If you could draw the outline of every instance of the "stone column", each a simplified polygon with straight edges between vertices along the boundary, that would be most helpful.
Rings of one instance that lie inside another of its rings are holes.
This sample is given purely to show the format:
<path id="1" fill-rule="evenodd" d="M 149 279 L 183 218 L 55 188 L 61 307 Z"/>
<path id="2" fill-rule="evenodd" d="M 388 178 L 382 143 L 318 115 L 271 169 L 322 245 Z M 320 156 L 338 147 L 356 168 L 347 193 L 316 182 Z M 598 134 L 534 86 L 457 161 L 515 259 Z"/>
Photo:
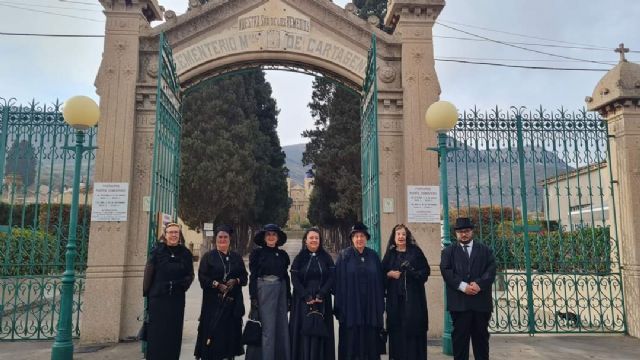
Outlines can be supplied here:
<path id="1" fill-rule="evenodd" d="M 445 4 L 443 0 L 422 1 L 418 0 L 389 0 L 385 25 L 395 27 L 394 33 L 402 38 L 402 69 L 401 74 L 403 93 L 402 106 L 403 110 L 402 123 L 403 132 L 402 141 L 403 173 L 398 175 L 401 179 L 402 203 L 397 203 L 398 207 L 403 209 L 404 221 L 408 225 L 428 259 L 431 266 L 431 277 L 427 284 L 427 297 L 430 316 L 429 337 L 441 336 L 443 329 L 443 284 L 439 269 L 441 246 L 440 224 L 407 223 L 407 185 L 439 185 L 438 159 L 436 153 L 426 151 L 427 147 L 433 147 L 436 143 L 436 134 L 427 128 L 424 122 L 424 115 L 429 105 L 439 99 L 440 88 L 435 69 L 432 35 L 432 29 L 436 19 Z"/>
<path id="2" fill-rule="evenodd" d="M 640 337 L 640 309 L 637 302 L 640 297 L 640 221 L 640 193 L 636 190 L 640 180 L 640 98 L 633 101 L 628 100 L 606 113 L 610 134 L 614 135 L 611 141 L 615 144 L 615 154 L 612 158 L 612 170 L 614 179 L 617 180 L 617 190 L 614 195 L 619 205 L 619 210 L 617 214 L 620 227 L 619 236 L 619 245 L 621 258 L 624 298 L 628 332 L 631 336 Z"/>
<path id="3" fill-rule="evenodd" d="M 400 64 L 396 63 L 392 65 L 383 63 L 378 66 L 378 78 L 379 82 L 378 89 L 378 140 L 379 162 L 380 198 L 381 228 L 381 249 L 383 255 L 387 246 L 388 238 L 391 229 L 395 224 L 403 222 L 406 216 L 403 204 L 405 195 L 402 175 L 404 171 L 403 164 L 403 113 L 403 96 L 399 78 Z"/>
<path id="4" fill-rule="evenodd" d="M 90 234 L 88 264 L 81 319 L 81 343 L 105 343 L 114 342 L 135 334 L 126 324 L 136 320 L 122 314 L 127 305 L 124 296 L 126 292 L 136 291 L 141 297 L 140 288 L 143 266 L 131 264 L 129 254 L 130 231 L 132 227 L 131 220 L 137 210 L 132 204 L 132 185 L 134 181 L 134 134 L 136 123 L 136 85 L 139 73 L 139 39 L 142 29 L 148 27 L 149 21 L 160 18 L 160 10 L 156 0 L 102 0 L 106 19 L 106 24 L 103 57 L 95 83 L 100 100 L 101 119 L 98 132 L 95 182 L 124 182 L 130 184 L 128 218 L 127 222 L 92 222 Z"/>
<path id="5" fill-rule="evenodd" d="M 624 300 L 628 334 L 640 338 L 640 308 L 637 303 L 640 296 L 640 220 L 640 193 L 636 190 L 640 182 L 640 64 L 630 63 L 624 57 L 624 53 L 629 51 L 621 45 L 616 51 L 621 55 L 620 62 L 601 79 L 591 96 L 586 99 L 589 110 L 597 111 L 608 121 L 611 150 L 611 169 L 613 176 L 617 218 L 623 282 Z M 614 208 L 609 203 L 610 213 Z M 613 213 L 609 216 L 613 220 Z"/>

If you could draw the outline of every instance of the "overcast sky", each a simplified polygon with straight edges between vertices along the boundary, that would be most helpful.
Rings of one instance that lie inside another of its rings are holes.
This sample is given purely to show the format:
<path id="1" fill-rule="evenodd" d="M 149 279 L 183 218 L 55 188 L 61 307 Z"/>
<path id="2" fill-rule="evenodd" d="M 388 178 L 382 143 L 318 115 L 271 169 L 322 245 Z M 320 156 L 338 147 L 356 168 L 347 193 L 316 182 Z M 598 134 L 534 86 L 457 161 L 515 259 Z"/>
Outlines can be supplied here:
<path id="1" fill-rule="evenodd" d="M 434 28 L 435 58 L 517 65 L 569 68 L 610 69 L 620 57 L 612 51 L 621 41 L 633 51 L 626 58 L 640 63 L 639 0 L 534 0 L 449 0 L 439 19 L 442 23 Z M 97 99 L 93 82 L 100 62 L 103 44 L 102 38 L 52 38 L 0 35 L 0 98 L 17 98 L 18 103 L 27 103 L 34 99 L 39 102 L 51 102 L 79 94 L 89 95 Z M 436 67 L 442 90 L 441 99 L 452 101 L 461 111 L 476 106 L 482 109 L 520 105 L 534 107 L 579 109 L 584 106 L 584 96 L 589 95 L 605 72 L 536 70 L 444 62 L 438 61 Z M 0 32 L 27 33 L 104 34 L 104 18 L 97 0 L 0 0 Z M 310 100 L 312 78 L 305 75 L 278 71 L 268 73 L 280 111 L 278 131 L 283 145 L 305 142 L 299 133 L 313 125 L 307 105 Z M 159 0 L 160 4 L 181 14 L 185 11 L 188 0 Z M 516 43 L 521 47 L 568 57 L 572 59 L 554 57 L 480 39 L 474 35 L 503 42 Z M 349 1 L 335 0 L 336 4 L 343 6 Z M 451 39 L 446 36 L 477 40 Z M 444 25 L 459 29 L 467 33 L 448 28 Z M 556 45 L 551 47 L 532 44 Z"/>

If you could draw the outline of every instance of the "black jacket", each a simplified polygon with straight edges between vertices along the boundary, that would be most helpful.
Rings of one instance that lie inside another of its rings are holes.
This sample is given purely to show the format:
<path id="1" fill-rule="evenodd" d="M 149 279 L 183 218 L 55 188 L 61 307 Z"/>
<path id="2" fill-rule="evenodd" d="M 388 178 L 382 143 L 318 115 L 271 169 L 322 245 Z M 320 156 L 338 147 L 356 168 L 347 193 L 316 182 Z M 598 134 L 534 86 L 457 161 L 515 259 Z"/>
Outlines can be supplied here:
<path id="1" fill-rule="evenodd" d="M 290 278 L 288 270 L 290 264 L 290 260 L 287 252 L 279 248 L 259 247 L 253 250 L 249 257 L 249 266 L 250 270 L 249 283 L 249 293 L 251 299 L 258 299 L 258 294 L 257 279 L 266 275 L 274 275 L 280 277 L 285 281 L 287 288 L 287 299 L 291 300 L 291 289 Z"/>
<path id="2" fill-rule="evenodd" d="M 447 299 L 447 310 L 452 311 L 467 311 L 492 312 L 493 308 L 491 288 L 496 276 L 496 267 L 495 258 L 491 249 L 487 246 L 474 240 L 470 259 L 466 254 L 458 242 L 456 242 L 442 250 L 441 256 L 440 269 L 446 285 Z M 481 290 L 477 295 L 468 295 L 457 289 L 462 281 L 468 283 L 475 282 L 480 286 Z"/>
<path id="3" fill-rule="evenodd" d="M 405 252 L 399 252 L 394 248 L 387 250 L 382 262 L 383 270 L 385 277 L 387 324 L 387 330 L 402 327 L 405 334 L 425 336 L 428 328 L 428 322 L 427 303 L 424 285 L 430 274 L 430 268 L 428 262 L 421 249 L 416 245 L 408 244 Z M 400 279 L 390 279 L 386 275 L 391 270 L 402 271 Z"/>
<path id="4" fill-rule="evenodd" d="M 148 297 L 157 297 L 176 294 L 180 293 L 184 294 L 189 288 L 194 278 L 194 272 L 192 254 L 184 245 L 180 244 L 174 247 L 170 247 L 163 243 L 159 243 L 150 251 L 144 271 L 143 286 L 143 296 Z"/>

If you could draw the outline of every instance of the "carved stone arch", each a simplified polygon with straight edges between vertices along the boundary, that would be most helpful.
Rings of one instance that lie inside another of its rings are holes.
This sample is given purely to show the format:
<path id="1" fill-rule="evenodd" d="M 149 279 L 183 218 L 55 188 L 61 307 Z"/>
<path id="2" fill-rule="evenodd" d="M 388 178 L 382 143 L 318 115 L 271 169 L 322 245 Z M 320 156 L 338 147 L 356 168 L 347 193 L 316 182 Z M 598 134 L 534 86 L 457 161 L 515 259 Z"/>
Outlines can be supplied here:
<path id="1" fill-rule="evenodd" d="M 108 224 L 98 223 L 91 227 L 86 287 L 81 325 L 81 342 L 86 343 L 116 342 L 135 335 L 140 327 L 136 318 L 142 310 L 141 285 L 148 226 L 148 215 L 145 211 L 144 198 L 150 194 L 149 170 L 152 153 L 157 88 L 159 34 L 164 33 L 172 47 L 181 83 L 185 88 L 211 77 L 248 66 L 277 66 L 297 68 L 331 77 L 360 91 L 362 85 L 372 34 L 377 36 L 378 113 L 378 144 L 384 156 L 380 155 L 380 203 L 393 205 L 381 212 L 382 240 L 395 223 L 407 223 L 406 192 L 407 185 L 437 185 L 437 159 L 424 151 L 435 143 L 435 134 L 427 130 L 422 119 L 427 106 L 438 99 L 439 87 L 433 60 L 432 28 L 445 0 L 389 0 L 385 24 L 391 33 L 382 32 L 376 25 L 357 17 L 351 5 L 344 9 L 327 0 L 211 0 L 203 5 L 196 0 L 185 14 L 177 15 L 160 7 L 161 0 L 101 0 L 107 18 L 103 58 L 95 83 L 100 99 L 101 116 L 95 182 L 130 182 L 128 220 L 107 233 Z M 438 264 L 440 224 L 408 224 L 425 251 L 431 264 Z M 437 313 L 441 306 L 441 286 L 431 281 L 429 287 L 430 308 Z M 435 335 L 443 328 L 437 316 L 430 323 L 430 334 Z M 150 21 L 161 20 L 164 14 L 165 22 L 155 27 L 150 27 Z"/>

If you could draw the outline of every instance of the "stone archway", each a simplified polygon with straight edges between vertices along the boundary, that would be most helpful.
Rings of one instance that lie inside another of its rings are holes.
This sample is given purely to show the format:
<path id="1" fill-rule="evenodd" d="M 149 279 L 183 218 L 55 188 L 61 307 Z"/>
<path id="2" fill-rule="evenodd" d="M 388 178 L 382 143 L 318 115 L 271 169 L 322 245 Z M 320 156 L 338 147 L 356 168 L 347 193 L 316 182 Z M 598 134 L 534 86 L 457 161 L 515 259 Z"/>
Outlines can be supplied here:
<path id="1" fill-rule="evenodd" d="M 81 326 L 82 343 L 114 342 L 135 335 L 140 325 L 136 318 L 142 311 L 141 283 L 146 254 L 148 219 L 143 200 L 150 192 L 151 167 L 155 115 L 158 39 L 162 31 L 172 46 L 181 84 L 186 88 L 214 76 L 241 68 L 269 65 L 299 68 L 324 74 L 355 88 L 362 87 L 371 35 L 377 36 L 378 92 L 378 133 L 380 186 L 381 222 L 383 245 L 394 223 L 407 223 L 425 251 L 434 271 L 439 263 L 440 243 L 440 224 L 408 223 L 406 199 L 408 185 L 438 185 L 437 158 L 424 150 L 435 143 L 435 134 L 426 128 L 422 118 L 428 105 L 438 100 L 440 89 L 434 66 L 432 27 L 444 4 L 444 0 L 389 0 L 385 23 L 393 29 L 392 35 L 382 32 L 375 26 L 377 20 L 369 22 L 357 18 L 353 4 L 342 9 L 328 0 L 212 0 L 202 5 L 194 0 L 189 11 L 179 16 L 160 7 L 156 0 L 101 0 L 107 18 L 103 59 L 95 83 L 100 100 L 101 114 L 95 182 L 125 182 L 130 184 L 127 223 L 95 222 L 91 228 L 87 277 Z M 442 284 L 438 280 L 429 282 L 428 295 L 432 314 L 430 327 L 432 336 L 442 331 Z M 152 29 L 149 22 L 165 18 L 165 23 Z"/>

